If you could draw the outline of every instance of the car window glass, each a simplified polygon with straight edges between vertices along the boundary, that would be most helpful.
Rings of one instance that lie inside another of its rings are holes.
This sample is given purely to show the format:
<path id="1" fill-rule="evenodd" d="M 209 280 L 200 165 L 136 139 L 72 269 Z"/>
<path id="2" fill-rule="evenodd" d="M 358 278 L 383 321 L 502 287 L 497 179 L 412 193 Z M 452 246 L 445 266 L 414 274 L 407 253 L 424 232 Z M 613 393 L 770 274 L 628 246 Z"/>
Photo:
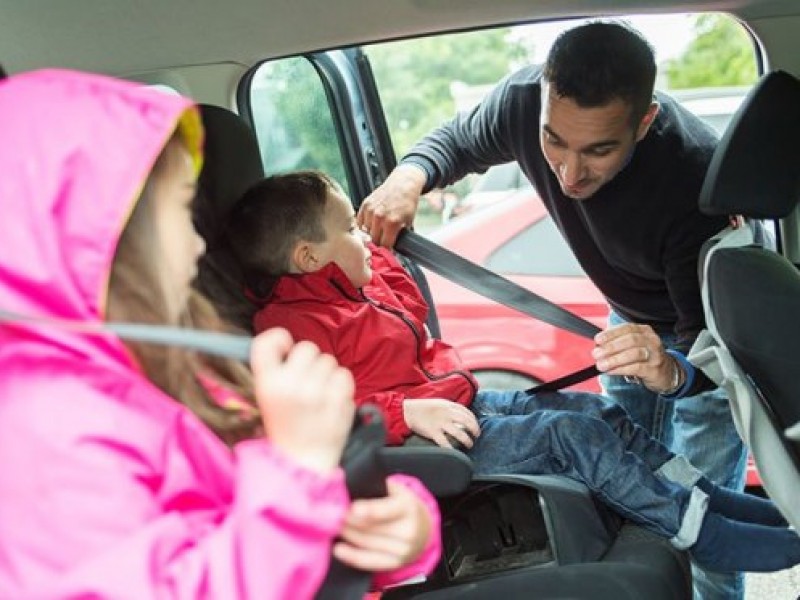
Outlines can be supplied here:
<path id="1" fill-rule="evenodd" d="M 486 259 L 484 266 L 498 273 L 519 275 L 581 277 L 585 275 L 577 260 L 553 221 L 549 216 L 545 216 L 510 239 L 498 248 Z"/>
<path id="2" fill-rule="evenodd" d="M 309 61 L 302 57 L 292 57 L 263 63 L 254 74 L 250 88 L 250 100 L 253 119 L 265 171 L 268 175 L 302 169 L 320 170 L 335 178 L 349 194 L 342 155 L 335 129 L 333 117 L 323 85 L 315 69 Z"/>

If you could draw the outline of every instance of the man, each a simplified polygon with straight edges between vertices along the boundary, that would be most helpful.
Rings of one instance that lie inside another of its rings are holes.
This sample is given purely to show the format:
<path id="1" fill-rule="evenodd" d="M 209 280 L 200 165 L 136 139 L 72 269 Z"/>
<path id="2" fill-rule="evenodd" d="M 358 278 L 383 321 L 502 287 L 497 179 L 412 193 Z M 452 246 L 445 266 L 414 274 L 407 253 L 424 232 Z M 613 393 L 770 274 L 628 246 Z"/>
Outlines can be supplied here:
<path id="1" fill-rule="evenodd" d="M 684 357 L 704 323 L 697 273 L 697 259 L 701 243 L 727 225 L 726 219 L 701 215 L 696 200 L 717 139 L 709 128 L 666 95 L 652 95 L 656 70 L 652 47 L 636 32 L 622 23 L 597 22 L 570 29 L 557 39 L 543 68 L 526 67 L 505 79 L 471 112 L 460 114 L 419 142 L 361 207 L 357 222 L 377 243 L 391 248 L 401 228 L 412 224 L 419 196 L 431 188 L 446 186 L 472 172 L 482 172 L 490 166 L 516 160 L 534 186 L 589 277 L 607 298 L 610 306 L 609 329 L 597 335 L 594 355 L 606 393 L 628 409 L 633 418 L 677 453 L 681 453 L 717 483 L 737 490 L 743 487 L 746 454 L 733 424 L 727 399 L 701 372 L 695 371 Z M 744 597 L 741 576 L 696 573 L 696 595 L 704 599 Z"/>

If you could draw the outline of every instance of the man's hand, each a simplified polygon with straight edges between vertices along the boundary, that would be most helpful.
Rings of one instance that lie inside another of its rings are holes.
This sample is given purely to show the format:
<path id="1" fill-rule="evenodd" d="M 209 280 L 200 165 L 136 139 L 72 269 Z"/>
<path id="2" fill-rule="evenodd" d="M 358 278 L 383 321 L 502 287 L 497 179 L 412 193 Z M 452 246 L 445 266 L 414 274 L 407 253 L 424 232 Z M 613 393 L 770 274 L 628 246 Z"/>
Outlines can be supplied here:
<path id="1" fill-rule="evenodd" d="M 426 175 L 420 168 L 410 165 L 401 165 L 394 169 L 384 183 L 373 191 L 363 202 L 357 216 L 357 223 L 362 230 L 370 235 L 375 244 L 389 248 L 393 247 L 401 229 L 412 225 L 421 193 L 426 183 Z"/>
<path id="2" fill-rule="evenodd" d="M 441 447 L 452 448 L 447 435 L 456 440 L 466 448 L 472 448 L 474 439 L 480 435 L 480 428 L 474 414 L 467 408 L 462 405 L 452 401 L 441 399 L 406 399 L 403 405 L 404 417 L 407 425 L 415 433 L 434 442 Z"/>
<path id="3" fill-rule="evenodd" d="M 657 393 L 671 392 L 677 386 L 682 385 L 685 380 L 685 374 L 675 358 L 666 352 L 660 338 L 650 326 L 646 325 L 625 323 L 608 329 L 596 335 L 594 339 L 596 346 L 592 353 L 599 371 L 612 375 L 636 377 L 649 389 Z"/>

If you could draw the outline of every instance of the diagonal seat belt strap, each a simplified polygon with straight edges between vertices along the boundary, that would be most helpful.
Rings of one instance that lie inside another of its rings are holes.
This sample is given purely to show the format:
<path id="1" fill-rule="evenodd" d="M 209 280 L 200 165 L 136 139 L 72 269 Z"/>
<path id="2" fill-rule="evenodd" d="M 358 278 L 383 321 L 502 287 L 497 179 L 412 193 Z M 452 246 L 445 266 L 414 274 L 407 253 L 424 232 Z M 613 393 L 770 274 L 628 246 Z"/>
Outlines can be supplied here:
<path id="1" fill-rule="evenodd" d="M 395 244 L 395 249 L 415 261 L 422 266 L 470 290 L 539 320 L 589 339 L 601 331 L 599 327 L 511 281 L 444 248 L 408 229 L 402 229 Z M 593 365 L 553 381 L 535 387 L 528 391 L 550 391 L 578 383 L 595 376 L 599 373 Z"/>
<path id="2" fill-rule="evenodd" d="M 188 329 L 184 328 L 119 322 L 91 322 L 24 315 L 12 311 L 0 310 L 0 322 L 5 322 L 11 325 L 28 323 L 70 330 L 89 335 L 106 335 L 110 332 L 124 339 L 135 341 L 180 347 L 222 357 L 230 358 L 243 362 L 249 363 L 252 338 L 248 336 Z"/>

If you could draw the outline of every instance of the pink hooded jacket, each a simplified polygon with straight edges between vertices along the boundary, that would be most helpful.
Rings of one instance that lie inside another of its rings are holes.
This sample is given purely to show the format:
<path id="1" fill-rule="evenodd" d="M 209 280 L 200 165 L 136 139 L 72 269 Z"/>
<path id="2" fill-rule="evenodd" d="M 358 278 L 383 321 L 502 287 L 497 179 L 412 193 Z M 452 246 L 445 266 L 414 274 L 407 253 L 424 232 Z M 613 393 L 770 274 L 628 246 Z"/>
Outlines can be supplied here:
<path id="1" fill-rule="evenodd" d="M 327 570 L 331 544 L 350 504 L 340 470 L 326 477 L 300 467 L 261 439 L 244 442 L 231 451 L 187 409 L 152 386 L 132 363 L 120 340 L 114 336 L 87 336 L 43 324 L 34 326 L 0 323 L 0 598 L 312 598 Z M 62 71 L 45 71 L 21 75 L 0 83 L 0 308 L 28 315 L 102 322 L 110 267 L 120 234 L 156 158 L 178 124 L 199 163 L 202 132 L 197 113 L 186 99 L 103 77 Z M 379 578 L 384 584 L 427 571 L 437 562 L 439 543 L 437 521 L 433 538 L 418 563 Z M 407 481 L 437 515 L 430 496 L 413 480 Z"/>

